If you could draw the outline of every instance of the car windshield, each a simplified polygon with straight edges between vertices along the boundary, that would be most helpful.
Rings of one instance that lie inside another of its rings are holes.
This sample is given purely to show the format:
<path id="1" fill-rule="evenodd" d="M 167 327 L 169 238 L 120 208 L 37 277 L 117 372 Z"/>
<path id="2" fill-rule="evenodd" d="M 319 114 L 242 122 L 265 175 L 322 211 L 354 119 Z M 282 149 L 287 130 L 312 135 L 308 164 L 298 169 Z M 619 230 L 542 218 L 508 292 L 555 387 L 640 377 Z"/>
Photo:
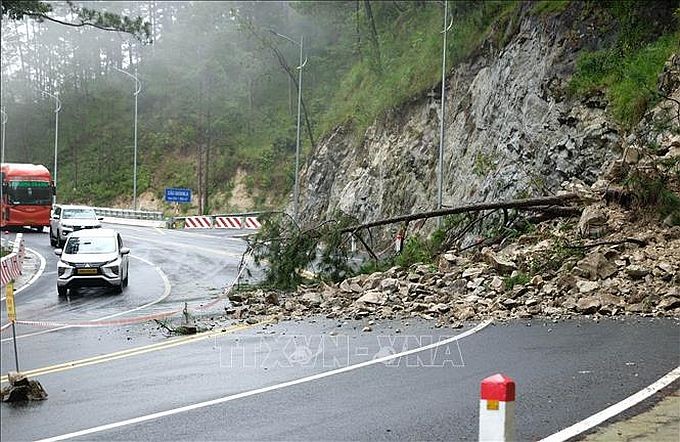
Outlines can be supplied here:
<path id="1" fill-rule="evenodd" d="M 43 181 L 10 181 L 7 190 L 9 202 L 12 204 L 33 205 L 42 205 L 51 204 L 52 200 L 52 189 L 49 182 Z"/>
<path id="2" fill-rule="evenodd" d="M 114 237 L 71 237 L 67 243 L 64 252 L 67 254 L 98 254 L 111 253 L 116 251 L 116 241 Z"/>
<path id="3" fill-rule="evenodd" d="M 67 219 L 75 219 L 73 218 L 82 219 L 96 219 L 96 214 L 94 210 L 90 208 L 78 208 L 76 209 L 64 209 L 62 218 Z"/>

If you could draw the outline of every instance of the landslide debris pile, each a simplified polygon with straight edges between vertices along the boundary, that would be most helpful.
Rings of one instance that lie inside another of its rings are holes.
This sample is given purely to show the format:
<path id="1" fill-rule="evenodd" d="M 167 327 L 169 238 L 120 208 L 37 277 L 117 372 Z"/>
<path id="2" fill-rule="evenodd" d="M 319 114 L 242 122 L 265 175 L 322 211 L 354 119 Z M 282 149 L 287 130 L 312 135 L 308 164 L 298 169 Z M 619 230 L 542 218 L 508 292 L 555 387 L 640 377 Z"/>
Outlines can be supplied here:
<path id="1" fill-rule="evenodd" d="M 232 295 L 227 313 L 238 319 L 248 319 L 260 315 L 277 315 L 282 320 L 317 314 L 330 318 L 381 319 L 417 317 L 437 320 L 438 324 L 456 326 L 463 321 L 490 318 L 505 320 L 537 316 L 564 319 L 577 315 L 598 315 L 602 316 L 636 314 L 651 316 L 680 316 L 680 227 L 649 227 L 641 231 L 639 225 L 625 223 L 628 214 L 618 208 L 601 207 L 585 211 L 584 217 L 601 221 L 600 228 L 611 229 L 611 233 L 584 244 L 578 229 L 584 225 L 573 221 L 552 222 L 537 226 L 536 231 L 519 237 L 517 241 L 498 251 L 487 249 L 465 256 L 447 253 L 441 257 L 438 266 L 418 264 L 407 268 L 394 267 L 387 271 L 354 277 L 335 285 L 302 286 L 294 293 L 284 294 L 260 290 Z"/>
<path id="2" fill-rule="evenodd" d="M 531 231 L 498 246 L 461 254 L 452 251 L 441 255 L 437 265 L 416 264 L 407 268 L 395 267 L 383 272 L 357 276 L 333 285 L 325 284 L 302 286 L 292 293 L 259 290 L 232 294 L 227 312 L 233 318 L 252 322 L 259 315 L 274 315 L 286 319 L 315 315 L 344 319 L 385 319 L 417 317 L 436 320 L 439 325 L 459 326 L 462 321 L 492 318 L 499 320 L 523 319 L 536 316 L 563 319 L 578 315 L 604 316 L 638 314 L 645 316 L 680 316 L 680 228 L 677 207 L 670 215 L 660 217 L 658 210 L 641 207 L 639 196 L 602 178 L 590 187 L 577 181 L 565 186 L 571 192 L 578 192 L 583 201 L 590 201 L 579 219 L 557 219 L 535 225 Z M 680 134 L 668 140 L 671 147 L 653 156 L 631 153 L 635 147 L 629 146 L 621 160 L 614 161 L 603 176 L 619 180 L 634 174 L 640 179 L 669 177 L 663 190 L 677 198 L 679 193 Z"/>

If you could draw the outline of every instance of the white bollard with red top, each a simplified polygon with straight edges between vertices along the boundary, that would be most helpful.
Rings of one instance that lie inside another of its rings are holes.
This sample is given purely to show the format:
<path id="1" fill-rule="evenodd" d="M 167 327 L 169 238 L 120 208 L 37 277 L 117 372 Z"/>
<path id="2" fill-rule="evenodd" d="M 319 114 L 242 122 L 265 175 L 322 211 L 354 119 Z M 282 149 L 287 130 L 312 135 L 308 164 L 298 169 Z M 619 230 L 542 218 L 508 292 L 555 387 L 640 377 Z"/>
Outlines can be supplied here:
<path id="1" fill-rule="evenodd" d="M 502 442 L 515 440 L 514 404 L 515 398 L 515 384 L 512 379 L 503 374 L 497 374 L 486 378 L 481 383 L 481 394 L 479 418 L 479 442 L 495 441 Z"/>

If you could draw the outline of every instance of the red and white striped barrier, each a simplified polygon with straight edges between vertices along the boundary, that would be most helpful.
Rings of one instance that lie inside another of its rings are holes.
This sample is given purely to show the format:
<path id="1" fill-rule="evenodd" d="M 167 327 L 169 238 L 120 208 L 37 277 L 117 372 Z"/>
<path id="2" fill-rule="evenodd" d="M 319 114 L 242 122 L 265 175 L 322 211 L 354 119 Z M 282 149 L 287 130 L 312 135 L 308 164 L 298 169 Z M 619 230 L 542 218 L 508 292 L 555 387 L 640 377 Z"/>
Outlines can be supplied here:
<path id="1" fill-rule="evenodd" d="M 185 218 L 185 228 L 189 229 L 192 228 L 212 228 L 212 218 L 209 216 L 191 216 Z"/>
<path id="2" fill-rule="evenodd" d="M 481 395 L 479 413 L 479 442 L 486 441 L 502 442 L 515 440 L 515 424 L 514 420 L 515 396 L 515 384 L 512 379 L 503 374 L 498 374 L 485 378 L 481 383 Z"/>
<path id="3" fill-rule="evenodd" d="M 22 234 L 17 234 L 14 244 L 13 251 L 8 255 L 4 257 L 0 260 L 0 286 L 6 286 L 11 281 L 16 279 L 22 274 L 23 260 L 25 253 L 24 243 L 23 241 Z"/>
<path id="4" fill-rule="evenodd" d="M 231 216 L 227 217 L 221 216 L 216 216 L 214 222 L 214 228 L 235 229 L 242 229 L 242 222 L 240 217 Z"/>
<path id="5" fill-rule="evenodd" d="M 261 224 L 257 218 L 258 217 L 246 217 L 245 220 L 244 227 L 247 229 L 259 229 L 261 226 Z"/>

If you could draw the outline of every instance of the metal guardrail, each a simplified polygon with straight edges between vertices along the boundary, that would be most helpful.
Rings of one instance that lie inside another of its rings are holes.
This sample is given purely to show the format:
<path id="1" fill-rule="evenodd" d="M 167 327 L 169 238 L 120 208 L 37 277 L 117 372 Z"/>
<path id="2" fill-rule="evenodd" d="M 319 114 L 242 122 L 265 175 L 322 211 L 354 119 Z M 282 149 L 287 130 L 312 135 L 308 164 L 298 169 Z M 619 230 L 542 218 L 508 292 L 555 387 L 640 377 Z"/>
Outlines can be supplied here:
<path id="1" fill-rule="evenodd" d="M 157 211 L 147 211 L 111 208 L 93 207 L 97 215 L 103 217 L 143 220 L 156 221 L 164 221 L 167 228 L 173 229 L 178 228 L 183 228 L 187 218 L 195 218 L 199 215 L 192 215 L 169 217 L 167 218 L 163 216 L 163 212 Z M 219 217 L 235 217 L 240 218 L 241 229 L 257 228 L 246 226 L 245 219 L 248 217 L 255 217 L 264 213 L 271 213 L 269 212 L 255 211 L 253 212 L 248 212 L 220 215 L 204 215 L 203 217 L 211 219 L 210 225 L 214 224 L 214 220 Z"/>
<path id="2" fill-rule="evenodd" d="M 242 212 L 226 214 L 218 214 L 202 215 L 209 217 L 213 218 L 218 217 L 236 217 L 243 218 L 249 216 L 258 216 L 264 214 L 273 213 L 269 211 L 253 211 L 251 212 Z M 183 216 L 175 216 L 171 218 L 174 220 L 184 220 L 190 217 L 202 216 L 200 215 L 185 215 Z"/>
<path id="3" fill-rule="evenodd" d="M 147 211 L 123 209 L 108 208 L 94 207 L 97 216 L 132 219 L 143 220 L 154 220 L 161 221 L 165 220 L 162 212 L 151 211 Z"/>

